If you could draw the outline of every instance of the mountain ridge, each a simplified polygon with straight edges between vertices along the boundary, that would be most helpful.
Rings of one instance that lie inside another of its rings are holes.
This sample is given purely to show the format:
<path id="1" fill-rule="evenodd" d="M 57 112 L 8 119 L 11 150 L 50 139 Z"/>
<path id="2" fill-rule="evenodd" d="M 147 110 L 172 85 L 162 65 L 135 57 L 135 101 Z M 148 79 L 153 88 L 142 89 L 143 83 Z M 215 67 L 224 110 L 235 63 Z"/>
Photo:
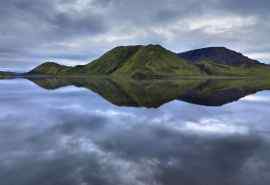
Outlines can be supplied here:
<path id="1" fill-rule="evenodd" d="M 127 76 L 134 78 L 155 78 L 167 76 L 173 76 L 178 75 L 187 76 L 198 76 L 202 75 L 200 69 L 196 66 L 190 63 L 184 59 L 179 58 L 176 54 L 166 49 L 160 45 L 155 45 L 151 44 L 144 46 L 145 45 L 125 46 L 119 46 L 110 50 L 104 54 L 99 58 L 87 64 L 73 67 L 69 67 L 57 64 L 58 63 L 48 62 L 40 65 L 32 70 L 26 74 L 33 75 L 39 74 L 42 75 L 68 75 L 72 76 L 89 75 L 111 75 L 116 76 L 120 75 Z"/>
<path id="2" fill-rule="evenodd" d="M 120 46 L 113 48 L 95 60 L 85 65 L 81 65 L 70 67 L 52 62 L 48 62 L 41 64 L 24 75 L 64 76 L 123 76 L 128 78 L 143 79 L 148 79 L 178 77 L 190 77 L 194 76 L 199 77 L 232 77 L 230 76 L 239 77 L 270 77 L 270 66 L 249 58 L 238 52 L 222 47 L 210 47 L 193 50 L 177 54 L 159 45 L 150 44 L 148 45 L 142 45 Z"/>
<path id="3" fill-rule="evenodd" d="M 241 53 L 227 48 L 225 47 L 205 47 L 207 48 L 202 48 L 188 51 L 176 54 L 180 57 L 190 61 L 194 63 L 197 63 L 204 60 L 210 60 L 216 63 L 218 63 L 228 65 L 233 65 L 237 66 L 242 65 L 265 65 L 257 60 L 251 59 L 249 57 L 245 56 Z"/>

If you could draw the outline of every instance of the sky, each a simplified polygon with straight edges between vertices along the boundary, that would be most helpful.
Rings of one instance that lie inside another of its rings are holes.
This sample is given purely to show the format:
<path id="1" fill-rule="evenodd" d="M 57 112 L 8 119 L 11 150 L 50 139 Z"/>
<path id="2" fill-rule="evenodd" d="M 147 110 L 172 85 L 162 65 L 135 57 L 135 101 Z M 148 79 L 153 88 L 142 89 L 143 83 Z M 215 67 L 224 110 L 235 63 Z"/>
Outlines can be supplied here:
<path id="1" fill-rule="evenodd" d="M 121 45 L 148 44 L 160 44 L 174 52 L 178 52 L 210 46 L 224 46 L 266 63 L 270 61 L 270 0 L 264 0 L 150 0 L 67 0 L 11 0 L 7 1 L 0 1 L 0 70 L 7 70 L 24 71 L 46 61 L 52 61 L 68 65 L 75 65 L 87 63 L 114 47 Z"/>

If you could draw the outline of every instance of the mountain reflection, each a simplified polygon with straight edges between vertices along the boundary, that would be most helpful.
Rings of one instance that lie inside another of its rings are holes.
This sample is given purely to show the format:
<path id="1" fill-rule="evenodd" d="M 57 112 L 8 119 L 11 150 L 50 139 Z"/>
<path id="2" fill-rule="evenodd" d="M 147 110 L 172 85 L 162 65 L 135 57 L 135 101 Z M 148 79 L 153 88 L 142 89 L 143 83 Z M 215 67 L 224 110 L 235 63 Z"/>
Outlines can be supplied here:
<path id="1" fill-rule="evenodd" d="M 230 80 L 224 81 L 202 80 L 178 80 L 132 81 L 109 79 L 31 79 L 41 86 L 50 90 L 41 89 L 30 81 L 22 79 L 6 80 L 0 80 L 0 139 L 0 175 L 0 185 L 130 185 L 177 185 L 181 184 L 194 185 L 267 185 L 270 181 L 270 123 L 270 91 L 265 91 L 243 98 L 237 102 L 218 107 L 199 106 L 194 104 L 177 101 L 170 102 L 156 109 L 150 109 L 134 107 L 121 107 L 113 105 L 108 101 L 125 106 L 158 106 L 163 103 L 176 99 L 183 100 L 188 97 L 190 102 L 195 102 L 195 97 L 213 100 L 209 97 L 222 96 L 230 97 L 238 92 L 235 100 L 243 95 L 268 88 L 267 81 L 258 81 Z"/>
<path id="2" fill-rule="evenodd" d="M 174 100 L 179 100 L 195 104 L 209 106 L 219 106 L 239 100 L 241 98 L 259 91 L 270 89 L 270 82 L 262 80 L 232 79 L 223 80 L 211 79 L 188 79 L 166 80 L 149 80 L 145 81 L 127 80 L 111 78 L 29 78 L 32 82 L 45 89 L 52 90 L 67 86 L 73 86 L 86 88 L 98 94 L 113 104 L 119 106 L 157 108 L 164 104 Z"/>

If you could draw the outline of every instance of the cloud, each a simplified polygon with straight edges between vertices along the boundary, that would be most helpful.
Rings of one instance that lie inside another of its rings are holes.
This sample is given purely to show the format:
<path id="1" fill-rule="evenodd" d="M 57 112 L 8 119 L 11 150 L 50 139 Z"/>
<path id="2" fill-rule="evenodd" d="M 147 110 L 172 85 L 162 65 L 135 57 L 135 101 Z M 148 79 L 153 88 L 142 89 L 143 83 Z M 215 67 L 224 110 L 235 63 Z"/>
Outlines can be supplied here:
<path id="1" fill-rule="evenodd" d="M 262 96 L 261 94 L 261 96 L 257 95 L 251 95 L 247 96 L 241 99 L 241 101 L 253 102 L 257 102 L 266 103 L 270 101 L 270 98 L 266 96 Z"/>
<path id="2" fill-rule="evenodd" d="M 226 105 L 218 108 L 193 105 L 177 101 L 167 104 L 158 109 L 144 109 L 117 107 L 107 102 L 93 92 L 72 87 L 68 87 L 54 91 L 46 91 L 37 87 L 30 82 L 21 79 L 9 82 L 5 81 L 0 82 L 2 89 L 0 98 L 1 102 L 0 109 L 2 113 L 0 117 L 0 138 L 6 138 L 0 140 L 0 176 L 6 180 L 0 184 L 19 184 L 23 185 L 40 184 L 62 184 L 66 185 L 83 184 L 178 184 L 182 182 L 186 184 L 214 184 L 218 181 L 220 185 L 230 184 L 244 185 L 248 183 L 262 185 L 270 183 L 269 174 L 270 165 L 269 158 L 270 151 L 269 142 L 269 137 L 265 134 L 269 127 L 268 112 L 269 105 L 259 104 L 248 106 L 246 101 Z M 258 128 L 264 132 L 259 132 Z M 264 94 L 258 94 L 259 97 Z"/>
<path id="3" fill-rule="evenodd" d="M 77 63 L 86 63 L 113 47 L 120 45 L 138 44 L 159 43 L 172 50 L 177 52 L 201 47 L 221 45 L 226 46 L 267 62 L 270 48 L 268 37 L 270 27 L 268 23 L 270 18 L 269 8 L 270 4 L 265 0 L 256 1 L 208 0 L 203 1 L 195 0 L 187 0 L 183 1 L 169 0 L 130 1 L 126 0 L 50 0 L 46 1 L 36 0 L 12 0 L 0 2 L 0 64 L 12 68 L 16 64 L 23 68 L 21 64 L 30 61 L 35 63 L 29 65 L 25 65 L 27 69 L 46 60 L 55 60 L 62 59 L 63 63 L 73 65 Z M 264 53 L 259 57 L 253 53 Z"/>

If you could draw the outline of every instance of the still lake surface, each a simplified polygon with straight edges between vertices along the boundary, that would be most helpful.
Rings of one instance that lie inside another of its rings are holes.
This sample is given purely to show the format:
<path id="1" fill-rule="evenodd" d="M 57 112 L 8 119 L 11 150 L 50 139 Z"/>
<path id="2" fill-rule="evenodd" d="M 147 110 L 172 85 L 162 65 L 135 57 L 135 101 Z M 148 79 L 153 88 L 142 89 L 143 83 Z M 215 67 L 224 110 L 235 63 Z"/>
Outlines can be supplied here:
<path id="1" fill-rule="evenodd" d="M 262 91 L 242 97 L 238 100 L 214 106 L 201 105 L 173 98 L 167 98 L 163 103 L 158 102 L 151 108 L 145 108 L 150 106 L 139 106 L 127 99 L 119 106 L 107 100 L 115 97 L 106 98 L 95 92 L 83 87 L 69 85 L 46 88 L 39 86 L 31 81 L 22 79 L 0 80 L 0 185 L 127 185 L 248 185 L 266 185 L 270 183 L 270 91 Z"/>

